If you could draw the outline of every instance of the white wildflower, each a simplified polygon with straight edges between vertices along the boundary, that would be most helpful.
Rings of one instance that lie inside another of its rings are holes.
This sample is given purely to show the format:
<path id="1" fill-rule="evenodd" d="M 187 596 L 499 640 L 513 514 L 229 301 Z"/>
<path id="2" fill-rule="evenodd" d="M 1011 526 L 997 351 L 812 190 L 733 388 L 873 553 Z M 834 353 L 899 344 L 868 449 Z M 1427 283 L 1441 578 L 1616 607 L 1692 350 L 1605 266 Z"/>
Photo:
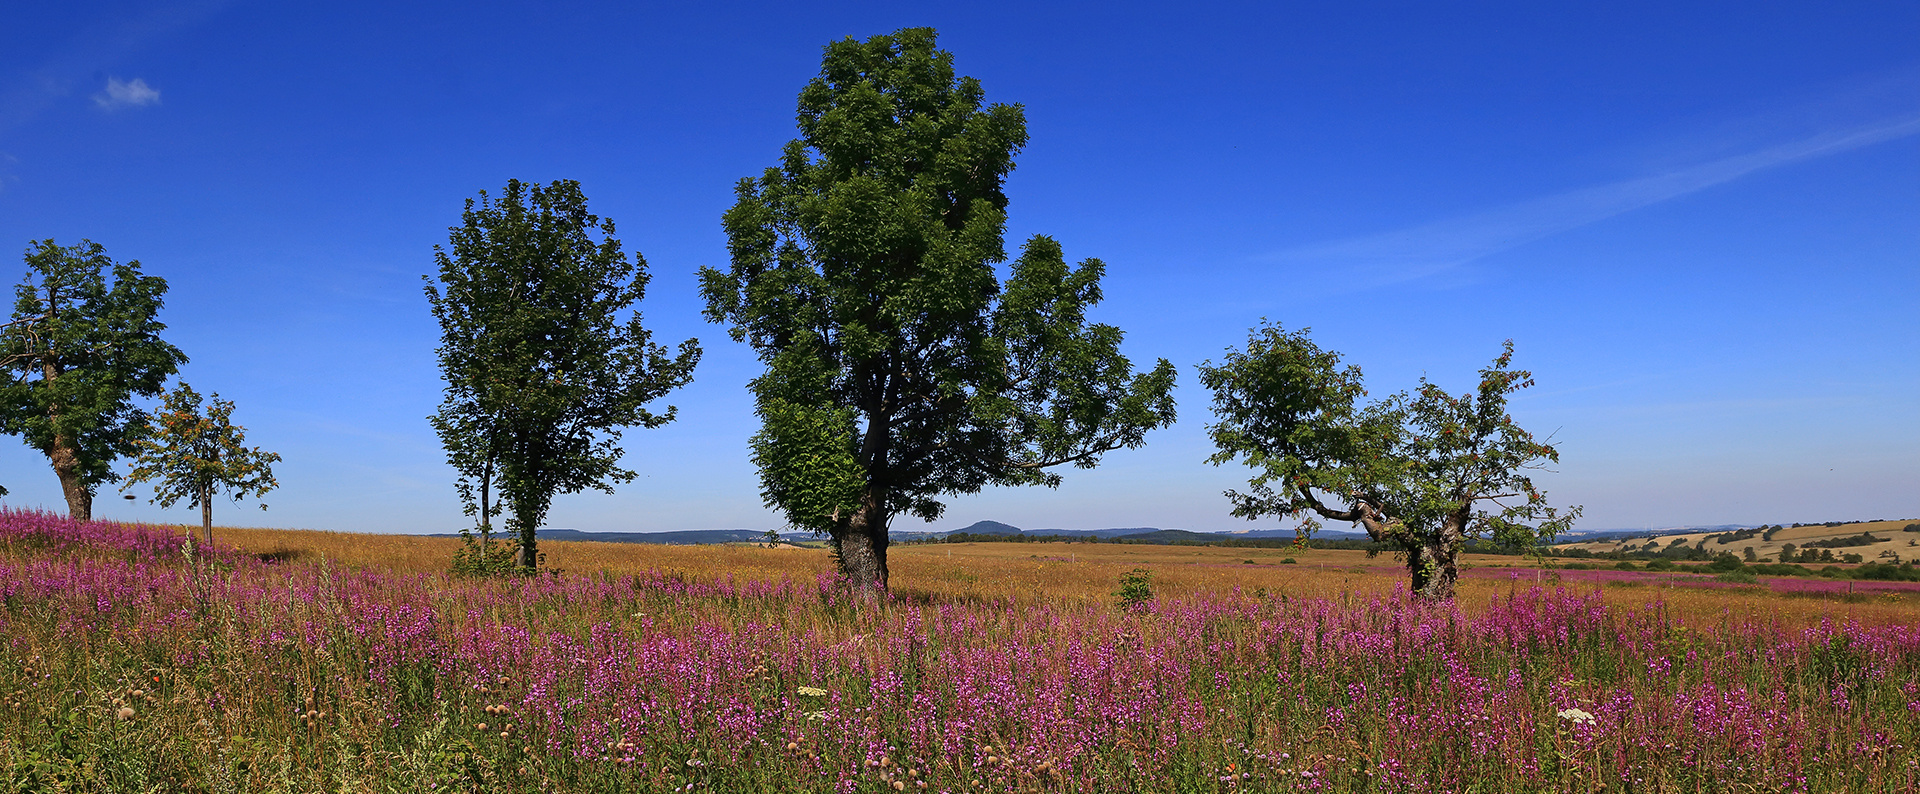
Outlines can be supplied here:
<path id="1" fill-rule="evenodd" d="M 1591 726 L 1597 721 L 1593 714 L 1578 708 L 1568 708 L 1558 712 L 1558 717 L 1574 724 Z"/>

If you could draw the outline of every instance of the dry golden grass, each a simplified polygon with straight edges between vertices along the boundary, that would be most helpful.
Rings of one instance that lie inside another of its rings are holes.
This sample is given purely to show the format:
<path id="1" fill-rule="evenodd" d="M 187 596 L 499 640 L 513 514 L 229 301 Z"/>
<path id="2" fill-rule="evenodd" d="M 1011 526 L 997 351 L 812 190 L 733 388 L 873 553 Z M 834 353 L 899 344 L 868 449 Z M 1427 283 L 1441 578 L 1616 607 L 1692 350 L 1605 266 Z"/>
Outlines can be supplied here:
<path id="1" fill-rule="evenodd" d="M 1920 522 L 1920 518 L 1857 523 L 1830 527 L 1822 526 L 1789 527 L 1776 532 L 1770 540 L 1764 541 L 1758 537 L 1722 545 L 1709 540 L 1706 547 L 1709 551 L 1726 551 L 1740 555 L 1745 547 L 1752 547 L 1759 558 L 1771 560 L 1776 558 L 1785 544 L 1804 546 L 1807 542 L 1855 536 L 1868 532 L 1885 539 L 1880 543 L 1831 550 L 1838 556 L 1843 553 L 1859 554 L 1867 561 L 1884 561 L 1880 555 L 1884 552 L 1893 552 L 1901 561 L 1920 557 L 1920 533 L 1903 533 L 1905 525 Z M 1564 549 L 1580 548 L 1597 553 L 1647 545 L 1646 537 L 1612 541 L 1565 544 L 1558 547 Z M 1657 540 L 1663 547 L 1679 540 L 1694 546 L 1714 532 L 1659 536 Z"/>
<path id="2" fill-rule="evenodd" d="M 1365 597 L 1398 592 L 1408 585 L 1400 563 L 1386 554 L 1370 559 L 1361 551 L 1060 543 L 901 544 L 889 550 L 893 592 L 908 599 L 1072 603 L 1111 602 L 1121 576 L 1136 567 L 1150 570 L 1157 594 L 1176 597 L 1203 591 L 1257 591 L 1301 597 Z M 668 545 L 543 541 L 549 567 L 572 572 L 635 573 L 653 571 L 703 578 L 731 575 L 737 579 L 808 582 L 833 568 L 825 550 L 808 548 L 770 549 L 747 545 Z M 1611 583 L 1604 587 L 1606 600 L 1615 606 L 1638 608 L 1662 601 L 1676 620 L 1703 625 L 1741 618 L 1776 620 L 1791 625 L 1813 624 L 1824 618 L 1855 619 L 1867 624 L 1910 623 L 1920 618 L 1920 599 L 1863 598 L 1854 600 L 1787 597 L 1758 588 L 1716 589 Z M 273 555 L 297 563 L 376 567 L 403 572 L 443 572 L 461 541 L 453 538 L 249 528 L 216 528 L 216 539 L 254 554 Z M 1531 560 L 1511 556 L 1463 555 L 1465 567 L 1514 567 L 1518 578 L 1464 578 L 1458 586 L 1462 605 L 1470 611 L 1484 607 L 1493 596 L 1538 583 L 1552 585 L 1552 573 L 1533 570 Z"/>

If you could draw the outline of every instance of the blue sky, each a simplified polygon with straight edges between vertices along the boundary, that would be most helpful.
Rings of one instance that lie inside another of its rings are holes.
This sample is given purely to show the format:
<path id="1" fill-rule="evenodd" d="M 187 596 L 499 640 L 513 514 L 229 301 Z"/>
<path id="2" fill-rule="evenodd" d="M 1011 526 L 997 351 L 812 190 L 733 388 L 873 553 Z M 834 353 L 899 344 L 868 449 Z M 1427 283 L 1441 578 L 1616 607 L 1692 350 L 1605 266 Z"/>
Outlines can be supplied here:
<path id="1" fill-rule="evenodd" d="M 999 490 L 952 500 L 941 529 L 989 518 L 1027 527 L 1161 526 L 1207 530 L 1267 527 L 1232 518 L 1220 491 L 1245 481 L 1243 469 L 1206 466 L 1208 406 L 1192 367 L 1241 342 L 1262 317 L 1302 328 L 1364 369 L 1376 394 L 1410 387 L 1423 375 L 1462 391 L 1508 337 L 1539 383 L 1514 402 L 1516 420 L 1560 443 L 1563 464 L 1540 480 L 1556 504 L 1585 504 L 1587 528 L 1920 517 L 1920 6 L 1912 3 L 1316 4 L 479 4 L 120 2 L 10 7 L 0 33 L 0 250 L 90 238 L 169 281 L 168 337 L 192 357 L 181 377 L 236 402 L 250 441 L 284 455 L 269 512 L 220 505 L 215 521 L 359 531 L 443 532 L 463 525 L 442 453 L 425 420 L 439 401 L 434 326 L 420 284 L 465 199 L 508 180 L 575 179 L 654 275 L 643 311 L 660 340 L 700 337 L 707 352 L 673 426 L 626 435 L 630 486 L 557 499 L 549 524 L 605 532 L 774 526 L 746 456 L 754 357 L 700 317 L 694 270 L 727 262 L 720 222 L 736 180 L 770 166 L 793 131 L 794 100 L 829 40 L 927 24 L 994 101 L 1024 103 L 1032 139 L 1009 183 L 1010 243 L 1041 232 L 1109 265 L 1099 320 L 1123 327 L 1136 363 L 1166 356 L 1181 368 L 1180 423 L 1055 489 Z M 0 439 L 0 478 L 14 507 L 63 504 L 44 456 Z M 197 516 L 147 505 L 102 491 L 102 517 L 192 522 Z"/>

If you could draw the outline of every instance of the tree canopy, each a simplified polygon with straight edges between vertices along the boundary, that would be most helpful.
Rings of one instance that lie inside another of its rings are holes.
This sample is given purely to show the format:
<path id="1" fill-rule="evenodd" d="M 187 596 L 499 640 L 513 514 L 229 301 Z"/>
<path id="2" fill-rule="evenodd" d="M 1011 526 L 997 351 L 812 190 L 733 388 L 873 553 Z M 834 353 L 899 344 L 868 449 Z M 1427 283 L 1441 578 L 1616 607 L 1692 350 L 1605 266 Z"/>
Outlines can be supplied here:
<path id="1" fill-rule="evenodd" d="M 1095 466 L 1106 451 L 1141 445 L 1146 431 L 1172 422 L 1174 370 L 1166 361 L 1139 375 L 1119 352 L 1120 329 L 1087 322 L 1085 312 L 1100 301 L 1104 263 L 1091 258 L 1069 267 L 1059 244 L 1045 235 L 1028 239 L 1003 285 L 995 266 L 1006 261 L 1004 180 L 1028 138 L 1020 105 L 986 104 L 979 81 L 955 75 L 952 55 L 937 49 L 931 29 L 904 29 L 894 34 L 828 44 L 819 75 L 799 94 L 799 138 L 787 144 L 779 165 L 737 185 L 735 205 L 724 215 L 732 268 L 701 270 L 709 320 L 730 324 L 733 339 L 750 344 L 767 367 L 751 384 L 762 426 L 751 442 L 766 501 L 796 526 L 829 534 L 844 572 L 860 587 L 886 587 L 887 522 L 902 511 L 932 521 L 945 509 L 939 497 L 977 492 L 988 485 L 1057 485 L 1059 465 Z"/>
<path id="2" fill-rule="evenodd" d="M 1321 519 L 1358 522 L 1375 541 L 1394 543 L 1405 555 L 1416 596 L 1431 600 L 1451 599 L 1457 574 L 1456 556 L 1468 537 L 1480 535 L 1507 546 L 1531 545 L 1567 530 L 1581 509 L 1560 511 L 1550 506 L 1527 472 L 1558 461 L 1558 451 L 1515 424 L 1507 410 L 1507 395 L 1532 385 L 1531 373 L 1511 369 L 1512 343 L 1482 372 L 1475 392 L 1456 396 L 1423 378 L 1413 395 L 1402 393 L 1362 405 L 1365 392 L 1359 367 L 1340 367 L 1340 354 L 1320 349 L 1304 331 L 1289 332 L 1272 324 L 1254 330 L 1244 350 L 1229 350 L 1223 362 L 1200 366 L 1201 383 L 1213 392 L 1216 423 L 1208 429 L 1219 451 L 1208 460 L 1216 465 L 1238 460 L 1255 470 L 1247 492 L 1227 491 L 1235 515 L 1251 519 L 1268 516 L 1305 517 L 1304 531 L 1310 533 Z"/>
<path id="3" fill-rule="evenodd" d="M 146 413 L 134 405 L 134 397 L 156 397 L 187 356 L 158 336 L 167 327 L 157 319 L 168 286 L 163 278 L 142 274 L 139 261 L 115 263 L 100 245 L 89 240 L 63 248 L 50 239 L 31 244 L 24 257 L 30 271 L 17 287 L 12 321 L 0 330 L 0 362 L 8 375 L 0 385 L 0 431 L 19 436 L 50 459 L 73 518 L 90 520 L 93 499 L 99 485 L 119 479 L 111 467 L 118 458 L 131 454 L 146 425 Z"/>
<path id="4" fill-rule="evenodd" d="M 258 500 L 278 485 L 270 466 L 281 461 L 279 454 L 245 446 L 245 429 L 230 422 L 235 405 L 213 393 L 202 412 L 202 396 L 183 382 L 164 395 L 161 409 L 150 428 L 135 443 L 137 451 L 133 468 L 121 490 L 138 483 L 155 482 L 155 502 L 165 509 L 183 499 L 201 510 L 206 541 L 212 543 L 212 503 L 215 496 L 223 494 L 237 500 L 250 495 Z"/>
<path id="5" fill-rule="evenodd" d="M 438 360 L 446 383 L 443 404 L 431 420 L 459 477 L 457 486 L 470 514 L 478 514 L 484 536 L 499 508 L 490 501 L 496 492 L 510 511 L 509 529 L 519 534 L 521 566 L 537 566 L 536 533 L 557 494 L 593 488 L 611 492 L 615 483 L 633 481 L 635 473 L 619 466 L 623 427 L 657 428 L 676 417 L 673 405 L 657 414 L 644 406 L 689 382 L 701 352 L 695 340 L 682 341 L 676 356 L 652 340 L 634 306 L 642 299 L 649 278 L 643 257 L 624 253 L 612 220 L 591 214 L 577 181 L 559 179 L 546 186 L 510 180 L 502 194 L 467 201 L 460 226 L 451 227 L 448 248 L 435 247 L 439 283 L 429 277 L 425 292 L 443 333 Z"/>

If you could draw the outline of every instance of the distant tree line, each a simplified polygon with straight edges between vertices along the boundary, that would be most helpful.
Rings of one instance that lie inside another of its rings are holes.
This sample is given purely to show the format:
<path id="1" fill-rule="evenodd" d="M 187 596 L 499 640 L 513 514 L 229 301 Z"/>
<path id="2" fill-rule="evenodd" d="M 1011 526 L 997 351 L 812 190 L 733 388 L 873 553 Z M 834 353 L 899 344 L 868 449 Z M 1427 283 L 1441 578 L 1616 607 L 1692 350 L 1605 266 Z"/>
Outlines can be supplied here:
<path id="1" fill-rule="evenodd" d="M 944 536 L 928 538 L 921 542 L 940 543 L 1083 543 L 1129 545 L 1159 545 L 1232 548 L 1290 549 L 1295 548 L 1352 550 L 1363 551 L 1372 555 L 1395 552 L 1396 548 L 1392 543 L 1359 538 L 1332 538 L 1308 537 L 1300 539 L 1224 537 L 1219 539 L 1199 539 L 1187 535 L 1167 536 L 1151 533 L 1129 536 L 1107 537 L 1080 535 L 1055 535 L 1036 533 L 1009 534 L 954 532 Z M 1545 548 L 1504 546 L 1489 540 L 1475 538 L 1463 543 L 1461 553 L 1507 555 L 1518 556 Z"/>
<path id="2" fill-rule="evenodd" d="M 1566 564 L 1560 567 L 1567 570 L 1591 570 L 1596 568 L 1680 572 L 1742 576 L 1784 576 L 1886 581 L 1920 581 L 1920 561 L 1894 562 L 1868 562 L 1849 569 L 1830 564 L 1817 570 L 1793 563 L 1752 563 L 1744 561 L 1732 554 L 1722 552 L 1703 565 L 1685 565 L 1668 558 L 1653 559 L 1637 566 L 1633 561 L 1621 560 L 1610 566 L 1598 566 L 1580 562 Z"/>

